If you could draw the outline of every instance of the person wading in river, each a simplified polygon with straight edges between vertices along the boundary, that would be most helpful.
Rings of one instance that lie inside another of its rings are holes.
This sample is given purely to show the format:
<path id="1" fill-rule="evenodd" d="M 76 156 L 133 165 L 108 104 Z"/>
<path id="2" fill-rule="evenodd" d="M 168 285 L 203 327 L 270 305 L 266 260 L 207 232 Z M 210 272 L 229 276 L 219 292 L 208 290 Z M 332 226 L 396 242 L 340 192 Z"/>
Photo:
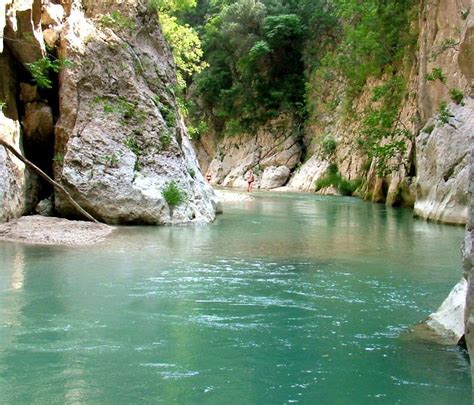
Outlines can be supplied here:
<path id="1" fill-rule="evenodd" d="M 247 192 L 251 192 L 252 190 L 253 184 L 255 180 L 254 175 L 252 169 L 249 169 L 245 177 L 246 180 L 248 185 L 247 188 Z"/>

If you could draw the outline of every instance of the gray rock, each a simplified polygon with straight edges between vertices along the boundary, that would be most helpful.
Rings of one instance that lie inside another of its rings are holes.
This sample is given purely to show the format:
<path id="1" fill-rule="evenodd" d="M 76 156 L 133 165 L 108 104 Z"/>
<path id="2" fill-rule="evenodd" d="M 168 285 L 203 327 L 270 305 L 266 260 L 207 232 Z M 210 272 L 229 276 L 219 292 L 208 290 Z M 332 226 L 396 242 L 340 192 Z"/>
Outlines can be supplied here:
<path id="1" fill-rule="evenodd" d="M 75 0 L 65 23 L 60 52 L 73 61 L 74 66 L 60 73 L 60 119 L 56 129 L 56 152 L 65 158 L 55 163 L 55 176 L 81 205 L 97 218 L 110 224 L 125 223 L 166 224 L 212 221 L 222 208 L 212 189 L 203 178 L 176 106 L 172 88 L 175 82 L 174 68 L 171 55 L 153 13 L 147 13 L 139 2 L 135 8 L 128 4 L 114 4 L 136 27 L 132 30 L 118 27 L 100 28 L 93 20 L 95 7 L 88 8 L 86 17 L 79 1 Z M 169 207 L 162 193 L 170 182 L 175 182 L 186 196 L 184 203 L 176 207 Z M 75 212 L 61 194 L 56 194 L 55 203 L 60 215 L 75 216 Z"/>
<path id="2" fill-rule="evenodd" d="M 459 224 L 466 223 L 469 200 L 467 196 L 469 177 L 470 149 L 474 138 L 474 99 L 467 98 L 464 105 L 457 105 L 452 103 L 448 106 L 453 116 L 448 124 L 442 125 L 438 124 L 431 133 L 421 131 L 416 141 L 417 149 L 417 179 L 416 183 L 417 197 L 415 205 L 415 214 L 423 218 L 450 223 Z"/>
<path id="3" fill-rule="evenodd" d="M 449 295 L 435 313 L 430 314 L 426 321 L 424 322 L 430 333 L 428 336 L 439 343 L 449 345 L 454 345 L 458 343 L 464 334 L 465 331 L 464 318 L 468 285 L 466 279 L 462 278 L 460 282 L 452 289 Z"/>
<path id="4" fill-rule="evenodd" d="M 296 171 L 293 176 L 288 183 L 288 187 L 293 189 L 305 191 L 314 191 L 316 188 L 315 182 L 323 177 L 326 173 L 329 166 L 329 162 L 320 158 L 318 155 L 314 155 L 298 169 Z"/>
<path id="5" fill-rule="evenodd" d="M 49 198 L 41 200 L 37 205 L 35 209 L 35 212 L 41 216 L 50 217 L 54 216 L 54 209 L 52 201 L 52 197 L 49 197 Z"/>
<path id="6" fill-rule="evenodd" d="M 46 50 L 42 34 L 40 20 L 41 20 L 42 6 L 41 0 L 14 0 L 9 5 L 0 7 L 0 13 L 4 13 L 6 22 L 5 31 L 5 36 L 10 42 L 12 46 L 9 47 L 17 60 L 26 66 L 27 63 L 32 63 L 46 55 Z"/>
<path id="7" fill-rule="evenodd" d="M 64 10 L 61 4 L 55 4 L 49 0 L 45 0 L 43 3 L 43 7 L 41 17 L 41 25 L 46 26 L 56 26 L 61 24 L 64 18 Z"/>
<path id="8" fill-rule="evenodd" d="M 236 188 L 247 188 L 247 183 L 244 177 L 246 172 L 251 168 L 257 173 L 261 171 L 264 173 L 269 167 L 285 167 L 291 172 L 296 166 L 301 158 L 302 148 L 294 127 L 294 123 L 291 118 L 283 116 L 270 122 L 259 129 L 256 135 L 242 134 L 224 138 L 219 144 L 217 150 L 213 151 L 209 141 L 205 139 L 197 144 L 200 158 L 208 159 L 211 151 L 215 154 L 210 162 L 201 162 L 207 169 L 206 174 L 210 176 L 212 184 Z M 262 176 L 257 174 L 254 188 L 273 188 L 272 184 L 261 184 Z M 282 171 L 286 169 L 280 169 L 278 176 L 285 177 Z M 265 181 L 269 182 L 270 170 Z M 286 184 L 287 177 L 283 183 L 276 187 Z M 277 182 L 282 182 L 281 178 Z"/>
<path id="9" fill-rule="evenodd" d="M 271 166 L 264 170 L 260 184 L 260 189 L 272 189 L 284 186 L 287 183 L 291 173 L 289 168 L 285 166 Z"/>
<path id="10" fill-rule="evenodd" d="M 25 196 L 28 185 L 28 173 L 25 168 L 24 164 L 14 157 L 2 147 L 0 145 L 0 222 L 4 222 L 20 216 L 28 210 L 27 203 Z M 16 104 L 16 75 L 11 63 L 11 58 L 6 50 L 0 57 L 0 85 L 3 90 L 3 100 L 5 104 L 0 111 L 0 138 L 21 152 L 21 131 Z"/>
<path id="11" fill-rule="evenodd" d="M 471 368 L 474 376 L 474 265 L 474 183 L 474 147 L 471 145 L 471 159 L 469 179 L 469 197 L 470 201 L 468 213 L 468 218 L 463 249 L 463 255 L 464 259 L 463 263 L 464 269 L 464 276 L 468 283 L 468 289 L 467 294 L 465 315 L 466 335 L 465 334 L 467 344 L 471 359 Z"/>

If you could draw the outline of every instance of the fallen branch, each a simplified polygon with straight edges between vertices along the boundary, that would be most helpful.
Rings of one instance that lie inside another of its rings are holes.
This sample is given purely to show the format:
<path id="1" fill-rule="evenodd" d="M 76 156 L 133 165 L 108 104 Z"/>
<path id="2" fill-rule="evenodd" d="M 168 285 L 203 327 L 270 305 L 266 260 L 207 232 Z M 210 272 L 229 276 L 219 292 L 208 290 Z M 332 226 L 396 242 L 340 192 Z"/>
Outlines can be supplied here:
<path id="1" fill-rule="evenodd" d="M 0 138 L 0 145 L 2 146 L 10 152 L 16 157 L 20 160 L 28 167 L 38 174 L 55 188 L 62 192 L 68 201 L 84 216 L 91 221 L 95 223 L 100 223 L 96 219 L 81 207 L 70 195 L 65 189 L 65 188 L 51 178 L 43 171 L 38 167 L 23 156 L 14 148 L 10 145 Z"/>

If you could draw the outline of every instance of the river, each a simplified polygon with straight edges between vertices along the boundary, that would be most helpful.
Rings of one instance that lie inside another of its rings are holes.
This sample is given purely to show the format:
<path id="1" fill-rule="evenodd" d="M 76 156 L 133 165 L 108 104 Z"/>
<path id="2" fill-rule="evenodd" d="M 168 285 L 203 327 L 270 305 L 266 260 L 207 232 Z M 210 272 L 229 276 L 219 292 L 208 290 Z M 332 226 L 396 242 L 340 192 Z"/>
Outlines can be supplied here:
<path id="1" fill-rule="evenodd" d="M 460 247 L 464 229 L 414 220 L 410 210 L 389 208 L 350 198 L 323 197 L 310 194 L 257 193 L 255 201 L 227 203 L 224 212 L 213 225 L 186 227 L 122 227 L 105 243 L 85 248 L 46 247 L 7 243 L 0 244 L 0 404 L 36 403 L 41 404 L 83 403 L 110 404 L 153 403 L 266 404 L 290 403 L 316 404 L 471 404 L 471 388 L 468 359 L 463 350 L 422 341 L 408 332 L 411 325 L 422 320 L 441 303 L 462 274 Z"/>

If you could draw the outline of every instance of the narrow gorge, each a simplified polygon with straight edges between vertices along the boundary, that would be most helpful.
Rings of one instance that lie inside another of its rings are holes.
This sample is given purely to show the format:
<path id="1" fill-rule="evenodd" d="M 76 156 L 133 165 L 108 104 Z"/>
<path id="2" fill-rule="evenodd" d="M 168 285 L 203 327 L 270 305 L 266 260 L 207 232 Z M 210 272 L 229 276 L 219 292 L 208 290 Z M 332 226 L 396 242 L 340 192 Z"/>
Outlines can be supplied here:
<path id="1" fill-rule="evenodd" d="M 474 366 L 474 0 L 123 0 L 3 0 L 0 4 L 0 142 L 14 148 L 17 155 L 0 145 L 0 337 L 0 394 L 7 403 L 203 402 L 218 403 L 237 397 L 246 403 L 316 402 L 361 404 L 380 399 L 393 403 L 462 403 Z M 101 224 L 87 223 L 75 203 Z M 461 277 L 438 310 L 433 312 Z M 256 192 L 243 193 L 252 184 Z M 249 184 L 249 171 L 256 179 Z M 53 233 L 60 226 L 62 237 Z"/>

